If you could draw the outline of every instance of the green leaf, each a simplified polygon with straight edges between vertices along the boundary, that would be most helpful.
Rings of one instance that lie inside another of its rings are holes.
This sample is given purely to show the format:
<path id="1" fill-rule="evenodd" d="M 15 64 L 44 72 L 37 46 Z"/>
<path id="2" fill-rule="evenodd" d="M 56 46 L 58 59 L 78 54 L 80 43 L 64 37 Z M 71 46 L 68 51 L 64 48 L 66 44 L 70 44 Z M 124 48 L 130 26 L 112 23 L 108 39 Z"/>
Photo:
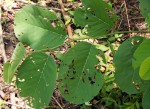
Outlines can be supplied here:
<path id="1" fill-rule="evenodd" d="M 114 59 L 115 69 L 116 67 L 115 78 L 117 83 L 122 90 L 123 91 L 128 93 L 129 94 L 134 94 L 142 91 L 145 90 L 145 89 L 149 83 L 142 81 L 140 77 L 139 76 L 139 69 L 134 70 L 134 68 L 132 66 L 133 55 L 135 51 L 142 42 L 144 38 L 139 36 L 135 36 L 137 37 L 133 37 L 129 39 L 128 39 L 122 44 L 121 45 L 115 55 Z"/>
<path id="2" fill-rule="evenodd" d="M 140 8 L 141 14 L 145 17 L 145 21 L 150 25 L 150 5 L 149 7 L 150 1 L 148 0 L 140 0 Z"/>
<path id="3" fill-rule="evenodd" d="M 140 67 L 142 63 L 146 58 L 150 56 L 150 50 L 149 52 L 150 46 L 149 47 L 150 43 L 150 39 L 145 39 L 139 46 L 135 52 L 133 56 L 134 56 L 133 61 L 133 65 L 134 69 L 136 69 Z"/>
<path id="4" fill-rule="evenodd" d="M 12 73 L 10 77 L 10 80 L 13 78 L 14 74 L 16 71 L 23 58 L 25 57 L 26 53 L 26 51 L 22 43 L 18 43 L 16 46 L 16 47 L 13 53 L 12 57 L 11 61 L 12 59 L 11 66 L 11 71 Z"/>
<path id="5" fill-rule="evenodd" d="M 150 5 L 149 7 L 150 1 L 148 0 L 140 0 L 140 5 L 139 3 L 140 7 L 140 10 L 142 15 L 146 18 L 148 18 L 148 14 L 150 13 Z"/>
<path id="6" fill-rule="evenodd" d="M 15 28 L 14 28 L 16 36 L 21 42 L 31 46 L 32 49 L 37 50 L 46 49 L 50 48 L 51 49 L 56 48 L 64 43 L 64 42 L 66 35 L 65 29 L 63 24 L 59 21 L 57 23 L 57 20 L 59 20 L 56 15 L 52 12 L 50 11 L 37 6 L 32 5 L 28 5 L 24 7 L 15 15 Z M 54 24 L 55 22 L 55 26 L 52 25 L 52 23 Z"/>
<path id="7" fill-rule="evenodd" d="M 28 99 L 29 105 L 36 109 L 41 109 L 49 105 L 49 103 L 51 96 L 52 96 L 55 85 L 56 79 L 56 65 L 53 59 L 49 56 L 43 53 L 36 52 L 34 53 L 33 53 L 25 59 L 25 60 L 22 64 L 18 71 L 17 79 L 16 83 L 18 88 L 20 91 L 20 95 L 23 97 L 28 97 Z"/>
<path id="8" fill-rule="evenodd" d="M 140 67 L 140 71 L 139 74 L 140 72 L 140 77 L 145 80 L 149 80 L 150 78 L 150 57 L 149 57 L 145 59 L 142 63 Z"/>
<path id="9" fill-rule="evenodd" d="M 4 69 L 3 78 L 5 82 L 10 83 L 10 70 L 11 64 L 8 62 L 7 62 L 3 65 L 4 67 Z"/>
<path id="10" fill-rule="evenodd" d="M 59 88 L 62 95 L 65 99 L 72 103 L 79 104 L 90 101 L 93 97 L 97 95 L 103 84 L 104 78 L 103 80 L 103 75 L 95 68 L 98 67 L 99 62 L 96 56 L 99 52 L 99 50 L 95 48 L 95 46 L 86 42 L 79 42 L 64 55 L 60 67 L 59 80 L 61 81 L 59 84 Z"/>
<path id="11" fill-rule="evenodd" d="M 11 83 L 12 80 L 16 71 L 20 64 L 22 60 L 25 56 L 26 55 L 26 51 L 22 43 L 18 43 L 16 46 L 16 47 L 12 56 L 11 62 L 10 65 L 8 65 L 8 62 L 6 65 L 4 69 L 4 73 L 5 77 L 4 75 L 4 81 L 8 83 Z M 8 67 L 9 66 L 9 69 L 7 69 Z"/>
<path id="12" fill-rule="evenodd" d="M 75 23 L 80 26 L 85 28 L 85 30 L 88 30 L 84 33 L 90 37 L 98 37 L 104 35 L 114 26 L 116 19 L 116 14 L 112 12 L 112 7 L 102 0 L 82 0 L 82 2 L 84 6 L 83 10 L 82 8 L 81 10 L 80 8 L 75 11 L 74 20 L 75 18 Z"/>
<path id="13" fill-rule="evenodd" d="M 143 109 L 150 109 L 150 86 L 145 92 L 142 99 L 142 103 Z"/>

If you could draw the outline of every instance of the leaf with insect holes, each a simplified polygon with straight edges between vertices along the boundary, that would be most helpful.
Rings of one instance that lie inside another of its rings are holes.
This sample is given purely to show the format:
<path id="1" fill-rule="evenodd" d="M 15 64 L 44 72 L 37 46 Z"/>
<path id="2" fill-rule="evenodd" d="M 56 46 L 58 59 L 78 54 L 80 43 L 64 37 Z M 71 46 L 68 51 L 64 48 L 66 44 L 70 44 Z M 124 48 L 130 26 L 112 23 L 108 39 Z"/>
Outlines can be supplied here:
<path id="1" fill-rule="evenodd" d="M 82 2 L 84 6 L 84 8 L 80 9 L 79 7 L 75 12 L 74 16 L 75 22 L 76 24 L 82 27 L 86 30 L 85 33 L 87 36 L 92 37 L 97 37 L 101 36 L 106 35 L 107 32 L 111 30 L 114 25 L 117 17 L 116 18 L 116 14 L 112 11 L 112 7 L 102 0 L 82 0 Z"/>
<path id="2" fill-rule="evenodd" d="M 145 59 L 142 63 L 140 67 L 140 71 L 139 74 L 140 72 L 140 77 L 145 80 L 149 80 L 150 78 L 150 57 L 149 57 Z"/>
<path id="3" fill-rule="evenodd" d="M 143 42 L 144 38 L 139 36 L 135 36 L 137 37 L 133 37 L 128 39 L 124 42 L 121 45 L 115 55 L 114 58 L 113 62 L 114 62 L 116 70 L 115 75 L 116 83 L 118 84 L 122 91 L 127 92 L 129 94 L 133 94 L 138 93 L 144 90 L 149 86 L 149 82 L 144 81 L 140 78 L 139 73 L 139 68 L 138 68 L 134 70 L 134 68 L 132 66 L 132 60 L 134 59 L 133 55 L 136 50 L 137 48 L 138 50 L 139 45 Z"/>
<path id="4" fill-rule="evenodd" d="M 63 56 L 62 61 L 60 66 L 59 79 L 61 81 L 59 84 L 59 88 L 62 95 L 65 99 L 72 103 L 79 104 L 90 101 L 92 98 L 98 94 L 103 84 L 104 78 L 103 80 L 103 76 L 101 73 L 96 67 L 100 66 L 98 64 L 99 62 L 96 56 L 97 55 L 99 54 L 99 50 L 95 48 L 95 46 L 89 43 L 85 42 L 79 42 L 72 48 Z"/>
<path id="5" fill-rule="evenodd" d="M 5 82 L 10 83 L 11 83 L 12 80 L 16 71 L 20 64 L 22 60 L 25 56 L 26 55 L 26 51 L 22 43 L 18 42 L 20 43 L 17 44 L 12 56 L 11 63 L 9 63 L 7 62 L 4 67 L 4 75 L 3 73 L 4 76 L 3 77 Z"/>
<path id="6" fill-rule="evenodd" d="M 54 13 L 50 11 L 37 6 L 32 5 L 28 5 L 24 7 L 15 15 L 15 28 L 14 28 L 16 36 L 22 43 L 29 45 L 32 49 L 37 50 L 46 49 L 50 48 L 51 49 L 56 48 L 63 44 L 66 36 L 64 25 L 57 17 Z"/>
<path id="7" fill-rule="evenodd" d="M 47 55 L 43 53 L 38 52 L 34 52 L 36 53 L 33 53 L 27 57 L 18 70 L 18 73 L 16 83 L 22 97 L 27 97 L 28 99 L 28 104 L 34 108 L 37 109 L 42 109 L 43 107 L 47 107 L 49 104 L 50 99 L 53 93 L 56 81 L 56 65 L 52 57 Z"/>

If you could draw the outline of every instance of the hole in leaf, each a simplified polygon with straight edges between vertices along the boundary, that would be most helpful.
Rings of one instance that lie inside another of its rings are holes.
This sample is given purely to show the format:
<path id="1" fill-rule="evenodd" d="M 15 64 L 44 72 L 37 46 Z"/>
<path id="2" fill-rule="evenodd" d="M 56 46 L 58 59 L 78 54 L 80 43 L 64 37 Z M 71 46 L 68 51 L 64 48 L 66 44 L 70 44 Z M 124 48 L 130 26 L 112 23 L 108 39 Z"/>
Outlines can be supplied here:
<path id="1" fill-rule="evenodd" d="M 92 78 L 92 77 L 87 78 L 89 79 L 91 85 L 92 84 L 93 85 L 95 83 Z"/>
<path id="2" fill-rule="evenodd" d="M 69 94 L 68 90 L 66 88 L 64 91 L 64 94 Z"/>
<path id="3" fill-rule="evenodd" d="M 25 79 L 22 79 L 18 78 L 18 81 L 21 82 L 25 82 Z"/>
<path id="4" fill-rule="evenodd" d="M 73 80 L 76 78 L 74 77 L 69 78 L 72 80 Z"/>
<path id="5" fill-rule="evenodd" d="M 82 82 L 85 83 L 85 80 L 82 76 Z"/>

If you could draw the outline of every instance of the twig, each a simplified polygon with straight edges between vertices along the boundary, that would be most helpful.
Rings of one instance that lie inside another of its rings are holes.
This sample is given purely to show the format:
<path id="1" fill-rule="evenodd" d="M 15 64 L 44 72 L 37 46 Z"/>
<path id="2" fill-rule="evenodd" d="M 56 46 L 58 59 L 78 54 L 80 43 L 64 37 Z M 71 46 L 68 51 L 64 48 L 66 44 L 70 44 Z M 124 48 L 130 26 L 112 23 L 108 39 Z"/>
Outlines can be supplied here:
<path id="1" fill-rule="evenodd" d="M 55 98 L 53 95 L 52 97 L 56 103 L 57 103 L 60 108 L 60 109 L 64 109 L 63 108 L 60 104 Z"/>
<path id="2" fill-rule="evenodd" d="M 4 61 L 5 62 L 7 62 L 7 57 L 6 56 L 4 44 L 2 34 L 2 28 L 1 23 L 0 24 L 0 56 L 1 54 Z M 1 22 L 1 16 L 2 10 L 1 9 L 2 5 L 2 1 L 0 0 L 0 22 Z"/>
<path id="3" fill-rule="evenodd" d="M 134 18 L 131 18 L 131 20 L 143 19 L 145 18 L 143 17 L 138 17 Z"/>
<path id="4" fill-rule="evenodd" d="M 126 6 L 126 1 L 124 0 L 124 3 L 126 15 L 128 26 L 128 30 L 131 31 L 130 27 L 130 23 L 128 13 L 127 4 Z M 131 34 L 130 35 L 131 37 Z"/>
<path id="5" fill-rule="evenodd" d="M 50 7 L 46 7 L 50 10 L 61 11 L 62 11 L 62 9 Z"/>
<path id="6" fill-rule="evenodd" d="M 62 14 L 65 21 L 66 22 L 67 21 L 66 16 L 65 18 L 66 13 L 64 9 L 64 6 L 62 0 L 59 0 L 59 6 L 60 4 Z M 69 23 L 67 26 L 67 30 L 69 38 L 70 38 L 74 35 L 72 33 L 72 29 Z"/>
<path id="7" fill-rule="evenodd" d="M 122 23 L 123 19 L 122 10 L 121 12 L 121 20 L 117 29 L 117 31 L 120 27 Z M 121 9 L 124 4 L 125 3 L 122 3 L 119 10 Z"/>

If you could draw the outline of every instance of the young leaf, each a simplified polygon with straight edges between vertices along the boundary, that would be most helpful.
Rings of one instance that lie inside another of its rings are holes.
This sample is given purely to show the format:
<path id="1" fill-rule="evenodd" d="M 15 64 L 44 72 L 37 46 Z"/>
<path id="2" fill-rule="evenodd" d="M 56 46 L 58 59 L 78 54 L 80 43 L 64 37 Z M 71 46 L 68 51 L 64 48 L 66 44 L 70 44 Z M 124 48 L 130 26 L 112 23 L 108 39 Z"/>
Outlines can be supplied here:
<path id="1" fill-rule="evenodd" d="M 133 56 L 134 56 L 133 61 L 133 65 L 134 69 L 136 69 L 140 67 L 142 63 L 146 58 L 150 56 L 150 50 L 149 52 L 150 46 L 149 47 L 150 43 L 150 39 L 145 39 L 139 46 L 136 50 Z"/>
<path id="2" fill-rule="evenodd" d="M 150 107 L 150 86 L 145 92 L 142 99 L 142 103 L 143 109 L 149 109 Z"/>
<path id="3" fill-rule="evenodd" d="M 30 46 L 31 46 L 32 49 L 37 50 L 45 49 L 50 48 L 52 49 L 57 47 L 63 44 L 66 36 L 66 34 L 64 26 L 61 22 L 54 22 L 58 20 L 57 16 L 52 12 L 37 6 L 31 5 L 30 5 L 23 7 L 15 16 L 15 28 L 14 28 L 16 36 L 21 42 L 26 44 Z"/>
<path id="4" fill-rule="evenodd" d="M 26 55 L 26 51 L 22 43 L 18 43 L 16 46 L 16 47 L 12 56 L 12 60 L 11 58 L 12 62 L 8 64 L 7 62 L 6 65 L 4 68 L 4 73 L 5 77 L 4 75 L 4 81 L 8 83 L 11 83 L 12 80 L 16 71 L 22 60 L 25 56 Z M 7 69 L 8 67 L 9 65 L 9 69 Z"/>
<path id="5" fill-rule="evenodd" d="M 80 26 L 85 28 L 87 31 L 87 35 L 90 37 L 98 37 L 104 35 L 114 26 L 116 19 L 116 14 L 112 12 L 112 10 L 111 6 L 107 4 L 107 3 L 102 0 L 82 0 L 82 2 L 84 6 L 83 10 L 82 8 L 81 10 L 80 8 L 75 11 L 74 20 L 75 18 L 75 23 Z"/>
<path id="6" fill-rule="evenodd" d="M 149 80 L 150 78 L 150 57 L 149 57 L 145 59 L 142 63 L 140 67 L 140 77 L 145 80 Z"/>
<path id="7" fill-rule="evenodd" d="M 126 40 L 119 48 L 114 57 L 114 63 L 116 68 L 115 77 L 117 83 L 122 90 L 122 91 L 126 92 L 130 94 L 134 94 L 139 92 L 145 90 L 146 86 L 150 83 L 145 83 L 144 80 L 143 82 L 139 76 L 139 71 L 138 69 L 134 70 L 132 66 L 133 55 L 135 51 L 138 47 L 143 41 L 144 38 L 139 36 L 135 37 L 133 37 L 129 39 Z"/>
<path id="8" fill-rule="evenodd" d="M 28 97 L 28 99 L 29 105 L 36 109 L 41 109 L 47 106 L 48 106 L 51 96 L 52 96 L 55 85 L 56 79 L 56 65 L 53 59 L 49 56 L 43 53 L 35 52 L 37 53 L 33 53 L 25 59 L 25 60 L 22 64 L 18 71 L 17 80 L 16 82 L 17 86 L 20 91 L 20 95 L 23 97 Z"/>
<path id="9" fill-rule="evenodd" d="M 103 84 L 103 80 L 104 82 L 103 75 L 95 68 L 97 67 L 99 62 L 97 58 L 96 57 L 97 54 L 98 56 L 99 50 L 95 48 L 95 46 L 86 42 L 79 42 L 64 55 L 60 68 L 59 79 L 61 81 L 59 84 L 59 88 L 63 97 L 67 100 L 72 103 L 79 104 L 90 101 L 93 97 L 97 95 Z"/>

